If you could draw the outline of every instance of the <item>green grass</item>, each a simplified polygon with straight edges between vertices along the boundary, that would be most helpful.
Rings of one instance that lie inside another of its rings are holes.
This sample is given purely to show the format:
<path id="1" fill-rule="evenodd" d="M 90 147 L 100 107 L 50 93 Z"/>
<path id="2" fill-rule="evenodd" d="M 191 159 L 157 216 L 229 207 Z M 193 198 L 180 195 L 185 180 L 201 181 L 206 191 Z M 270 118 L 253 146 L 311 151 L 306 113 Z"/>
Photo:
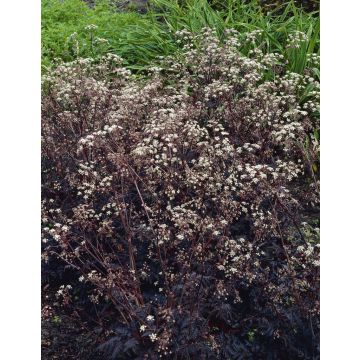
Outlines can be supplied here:
<path id="1" fill-rule="evenodd" d="M 306 55 L 319 52 L 319 17 L 301 11 L 291 2 L 283 8 L 280 15 L 276 15 L 264 13 L 256 3 L 244 4 L 238 0 L 232 0 L 212 1 L 212 7 L 207 0 L 151 0 L 151 11 L 142 15 L 132 11 L 119 13 L 105 1 L 98 1 L 94 8 L 89 8 L 82 0 L 42 0 L 42 62 L 44 71 L 53 64 L 55 58 L 60 58 L 66 61 L 72 60 L 78 56 L 85 57 L 95 57 L 106 52 L 113 52 L 123 57 L 127 66 L 134 69 L 142 69 L 151 63 L 157 55 L 172 54 L 177 48 L 173 33 L 184 28 L 196 32 L 206 25 L 216 28 L 219 34 L 226 28 L 234 28 L 242 32 L 258 29 L 263 30 L 262 45 L 269 51 L 276 51 L 282 53 L 289 62 L 288 66 L 291 71 L 302 73 L 306 63 Z M 299 49 L 288 51 L 286 47 L 286 40 L 288 35 L 295 30 L 302 31 L 308 34 L 309 40 Z M 85 30 L 86 25 L 95 24 L 97 29 L 90 31 Z M 106 39 L 109 43 L 97 45 L 96 38 Z M 70 35 L 75 33 L 73 39 L 69 40 Z"/>
<path id="2" fill-rule="evenodd" d="M 173 44 L 169 34 L 163 26 L 150 16 L 143 16 L 134 12 L 122 13 L 116 13 L 114 9 L 105 2 L 99 3 L 93 10 L 80 0 L 65 0 L 61 2 L 57 0 L 42 0 L 42 62 L 44 67 L 50 66 L 55 58 L 60 58 L 66 61 L 73 60 L 76 56 L 87 57 L 93 57 L 107 51 L 116 53 L 124 57 L 128 65 L 147 65 L 156 55 L 169 53 Z M 79 44 L 79 52 L 75 53 L 69 38 L 72 33 L 77 33 L 76 39 Z M 91 36 L 94 40 L 97 37 L 108 40 L 108 45 L 92 46 Z M 98 28 L 91 33 L 85 30 L 86 25 L 95 24 Z"/>

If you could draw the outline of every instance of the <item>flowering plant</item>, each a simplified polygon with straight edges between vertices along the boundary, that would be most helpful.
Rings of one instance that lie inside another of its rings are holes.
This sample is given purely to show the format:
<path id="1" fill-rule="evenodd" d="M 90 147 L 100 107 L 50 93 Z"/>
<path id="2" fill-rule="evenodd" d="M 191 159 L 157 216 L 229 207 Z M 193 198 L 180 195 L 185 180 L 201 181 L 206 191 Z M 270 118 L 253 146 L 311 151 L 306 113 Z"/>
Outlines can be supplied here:
<path id="1" fill-rule="evenodd" d="M 318 161 L 319 145 L 315 134 L 318 130 L 319 85 L 309 67 L 304 75 L 286 72 L 282 55 L 267 53 L 255 48 L 248 57 L 241 55 L 242 47 L 255 42 L 260 33 L 252 32 L 243 37 L 233 30 L 226 31 L 221 41 L 211 29 L 205 28 L 199 36 L 183 31 L 176 33 L 184 49 L 172 57 L 160 59 L 145 78 L 135 77 L 123 67 L 121 58 L 110 54 L 97 61 L 82 59 L 61 65 L 43 79 L 42 129 L 43 157 L 43 255 L 45 274 L 55 265 L 72 269 L 71 287 L 62 284 L 56 297 L 64 297 L 64 306 L 79 306 L 73 294 L 76 287 L 83 289 L 100 314 L 105 307 L 117 320 L 103 327 L 112 328 L 113 336 L 100 347 L 112 359 L 192 359 L 198 356 L 204 359 L 282 358 L 295 359 L 312 356 L 318 352 L 319 303 L 318 174 L 314 169 Z M 293 47 L 304 38 L 298 32 L 289 41 Z"/>

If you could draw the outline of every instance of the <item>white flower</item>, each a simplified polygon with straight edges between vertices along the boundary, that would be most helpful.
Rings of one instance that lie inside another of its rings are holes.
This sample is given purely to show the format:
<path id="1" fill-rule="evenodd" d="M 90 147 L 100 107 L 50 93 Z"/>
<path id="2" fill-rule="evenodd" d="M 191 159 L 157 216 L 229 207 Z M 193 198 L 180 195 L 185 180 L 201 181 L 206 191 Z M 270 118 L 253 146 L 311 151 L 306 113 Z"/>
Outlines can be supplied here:
<path id="1" fill-rule="evenodd" d="M 154 342 L 157 340 L 157 335 L 153 333 L 152 332 L 149 336 L 151 341 Z"/>
<path id="2" fill-rule="evenodd" d="M 140 331 L 143 332 L 146 330 L 146 325 L 141 325 L 140 327 Z"/>
<path id="3" fill-rule="evenodd" d="M 91 25 L 87 25 L 85 28 L 85 30 L 91 31 L 96 29 L 99 27 L 93 24 L 89 24 Z"/>
<path id="4" fill-rule="evenodd" d="M 154 321 L 154 316 L 150 315 L 149 314 L 146 318 L 146 320 L 150 322 Z"/>

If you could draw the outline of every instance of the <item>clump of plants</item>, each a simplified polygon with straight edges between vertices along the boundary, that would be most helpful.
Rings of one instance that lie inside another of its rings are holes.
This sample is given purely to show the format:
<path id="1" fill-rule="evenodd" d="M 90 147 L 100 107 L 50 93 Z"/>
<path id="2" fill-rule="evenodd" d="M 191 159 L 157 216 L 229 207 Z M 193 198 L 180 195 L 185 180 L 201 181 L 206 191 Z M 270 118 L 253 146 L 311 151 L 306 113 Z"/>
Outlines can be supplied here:
<path id="1" fill-rule="evenodd" d="M 43 73 L 47 73 L 56 63 L 57 57 L 66 62 L 85 57 L 98 58 L 107 53 L 113 53 L 123 58 L 124 66 L 133 70 L 147 69 L 158 55 L 167 56 L 174 53 L 179 47 L 174 32 L 184 29 L 194 33 L 200 32 L 203 27 L 210 27 L 217 30 L 219 37 L 226 28 L 233 28 L 242 33 L 258 30 L 262 32 L 263 41 L 267 52 L 278 52 L 288 59 L 287 67 L 291 71 L 303 74 L 305 57 L 319 52 L 319 33 L 320 25 L 317 13 L 307 13 L 296 7 L 293 0 L 274 10 L 266 10 L 256 1 L 231 1 L 188 0 L 184 1 L 166 0 L 150 0 L 146 14 L 139 14 L 128 6 L 120 12 L 118 6 L 114 5 L 117 1 L 103 0 L 91 1 L 95 4 L 91 8 L 82 0 L 42 0 L 42 55 Z M 295 56 L 289 56 L 286 46 L 286 38 L 296 31 L 305 32 L 307 38 Z"/>
<path id="2" fill-rule="evenodd" d="M 117 55 L 108 54 L 99 60 L 81 59 L 60 65 L 43 78 L 42 128 L 43 196 L 42 204 L 44 281 L 47 293 L 47 314 L 60 306 L 75 317 L 93 316 L 103 334 L 99 349 L 108 359 L 311 359 L 318 355 L 319 327 L 318 159 L 319 101 L 319 85 L 313 70 L 317 57 L 307 58 L 303 75 L 289 72 L 282 54 L 266 52 L 259 44 L 260 31 L 249 32 L 241 35 L 234 30 L 225 30 L 221 42 L 213 29 L 204 28 L 198 36 L 183 30 L 176 34 L 181 51 L 158 61 L 143 78 L 134 77 Z M 306 39 L 305 34 L 295 33 L 288 40 L 288 49 L 298 49 Z M 248 56 L 241 55 L 244 47 Z"/>

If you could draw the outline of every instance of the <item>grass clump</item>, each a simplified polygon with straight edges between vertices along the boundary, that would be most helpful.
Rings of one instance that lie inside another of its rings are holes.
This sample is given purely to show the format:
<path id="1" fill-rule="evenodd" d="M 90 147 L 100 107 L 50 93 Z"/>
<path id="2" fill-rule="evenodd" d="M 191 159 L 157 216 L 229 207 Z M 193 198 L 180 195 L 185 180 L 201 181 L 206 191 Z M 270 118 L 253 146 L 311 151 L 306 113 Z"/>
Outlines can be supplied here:
<path id="1" fill-rule="evenodd" d="M 109 52 L 115 53 L 124 58 L 126 65 L 145 66 L 159 54 L 168 54 L 174 47 L 169 34 L 163 26 L 150 16 L 143 16 L 135 12 L 118 13 L 115 7 L 105 1 L 97 2 L 95 7 L 89 8 L 82 0 L 65 0 L 61 2 L 57 0 L 43 0 L 42 5 L 42 51 L 43 67 L 50 67 L 54 59 L 59 58 L 65 61 L 71 61 L 78 57 L 97 57 Z"/>
<path id="2" fill-rule="evenodd" d="M 117 12 L 116 8 L 106 1 L 98 1 L 94 8 L 89 8 L 82 0 L 43 0 L 42 5 L 42 28 L 43 64 L 45 68 L 50 67 L 55 57 L 69 62 L 78 57 L 97 57 L 109 52 L 122 56 L 126 66 L 135 69 L 144 69 L 159 55 L 165 56 L 174 52 L 178 47 L 174 33 L 184 29 L 195 33 L 207 26 L 216 30 L 221 37 L 225 28 L 232 28 L 242 33 L 257 30 L 262 32 L 262 46 L 269 52 L 278 52 L 284 56 L 289 70 L 303 74 L 308 57 L 319 52 L 319 18 L 313 14 L 299 10 L 292 1 L 284 6 L 280 14 L 272 12 L 266 13 L 256 2 L 244 3 L 240 1 L 228 0 L 215 6 L 206 0 L 153 0 L 149 2 L 149 10 L 145 15 L 134 12 Z M 306 39 L 299 48 L 290 50 L 286 41 L 290 35 L 297 32 L 305 32 Z M 96 25 L 89 31 L 89 25 Z M 244 55 L 248 55 L 245 48 Z"/>

